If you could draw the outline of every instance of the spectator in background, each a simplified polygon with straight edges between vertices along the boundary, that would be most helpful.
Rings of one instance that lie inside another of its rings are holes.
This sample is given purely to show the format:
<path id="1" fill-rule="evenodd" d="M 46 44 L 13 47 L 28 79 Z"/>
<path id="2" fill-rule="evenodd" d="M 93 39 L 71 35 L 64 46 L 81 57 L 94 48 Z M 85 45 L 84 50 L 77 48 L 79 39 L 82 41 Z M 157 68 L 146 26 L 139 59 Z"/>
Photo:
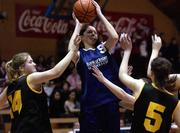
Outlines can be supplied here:
<path id="1" fill-rule="evenodd" d="M 80 111 L 80 104 L 78 100 L 77 102 L 77 98 L 76 91 L 75 90 L 71 90 L 69 94 L 68 98 L 65 102 L 64 106 L 65 110 L 65 113 L 69 115 L 73 115 L 78 116 L 78 115 Z"/>
<path id="2" fill-rule="evenodd" d="M 55 57 L 53 56 L 49 56 L 46 61 L 46 68 L 49 69 L 53 68 L 55 66 L 56 62 L 55 61 Z"/>
<path id="3" fill-rule="evenodd" d="M 71 74 L 69 75 L 68 76 L 66 79 L 69 83 L 70 85 L 70 90 L 74 89 L 78 89 L 79 90 L 80 89 L 81 81 L 79 74 L 78 74 L 76 69 L 75 66 L 72 70 Z"/>
<path id="4" fill-rule="evenodd" d="M 63 101 L 65 102 L 68 98 L 70 90 L 69 87 L 70 89 L 70 85 L 65 79 L 65 82 L 64 80 L 62 84 L 62 88 L 60 88 L 60 89 L 62 96 Z"/>
<path id="5" fill-rule="evenodd" d="M 62 98 L 62 94 L 60 90 L 58 89 L 54 89 L 54 90 L 51 96 L 50 100 L 50 104 L 49 109 L 50 117 L 58 117 L 62 116 L 65 112 L 64 107 L 64 102 Z"/>
<path id="6" fill-rule="evenodd" d="M 47 98 L 47 102 L 49 108 L 50 102 L 50 98 L 53 91 L 56 86 L 54 82 L 55 81 L 47 81 L 43 86 L 45 94 L 46 92 Z"/>
<path id="7" fill-rule="evenodd" d="M 43 55 L 39 55 L 36 59 L 35 61 L 36 61 L 37 66 L 37 70 L 41 72 L 46 70 L 46 61 L 44 56 Z"/>

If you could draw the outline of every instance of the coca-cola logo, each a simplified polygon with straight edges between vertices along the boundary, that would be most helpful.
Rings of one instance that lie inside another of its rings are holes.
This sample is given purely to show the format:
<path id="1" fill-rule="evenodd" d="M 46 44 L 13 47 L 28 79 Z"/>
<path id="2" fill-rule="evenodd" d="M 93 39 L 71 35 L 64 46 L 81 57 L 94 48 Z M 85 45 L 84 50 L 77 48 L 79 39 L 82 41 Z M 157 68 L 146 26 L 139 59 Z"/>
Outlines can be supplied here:
<path id="1" fill-rule="evenodd" d="M 114 27 L 117 32 L 120 33 L 126 32 L 127 33 L 131 35 L 132 35 L 132 33 L 138 30 L 142 30 L 146 35 L 150 34 L 150 28 L 152 28 L 152 25 L 148 24 L 149 19 L 148 21 L 146 18 L 130 17 L 124 16 L 116 18 L 118 19 L 111 18 L 114 16 L 106 16 L 106 17 L 109 21 Z M 106 29 L 104 24 L 100 21 L 95 21 L 93 25 L 96 27 L 97 31 L 98 31 L 103 34 L 103 35 L 108 36 L 108 33 Z"/>
<path id="2" fill-rule="evenodd" d="M 18 25 L 18 29 L 22 32 L 27 32 L 32 31 L 36 33 L 54 34 L 63 34 L 67 33 L 68 29 L 68 23 L 63 20 L 54 21 L 53 19 L 50 19 L 44 16 L 42 16 L 40 11 L 36 10 L 25 9 L 21 14 L 19 18 Z"/>

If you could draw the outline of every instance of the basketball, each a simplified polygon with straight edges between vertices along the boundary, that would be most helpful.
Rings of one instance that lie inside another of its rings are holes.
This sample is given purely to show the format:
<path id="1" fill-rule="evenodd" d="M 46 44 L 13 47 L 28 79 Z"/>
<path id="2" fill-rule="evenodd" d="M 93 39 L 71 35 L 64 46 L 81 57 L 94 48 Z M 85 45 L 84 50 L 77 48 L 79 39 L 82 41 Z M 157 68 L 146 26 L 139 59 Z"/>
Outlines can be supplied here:
<path id="1" fill-rule="evenodd" d="M 96 17 L 97 16 L 96 9 L 91 0 L 77 0 L 74 5 L 73 9 L 74 13 L 78 20 L 82 23 L 91 23 Z"/>

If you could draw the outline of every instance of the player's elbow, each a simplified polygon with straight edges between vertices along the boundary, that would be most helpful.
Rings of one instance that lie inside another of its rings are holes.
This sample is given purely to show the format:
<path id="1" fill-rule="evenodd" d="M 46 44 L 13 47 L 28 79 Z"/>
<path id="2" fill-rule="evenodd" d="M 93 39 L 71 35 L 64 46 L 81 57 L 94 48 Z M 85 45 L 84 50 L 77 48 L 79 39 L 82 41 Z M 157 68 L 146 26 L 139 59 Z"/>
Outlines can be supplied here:
<path id="1" fill-rule="evenodd" d="M 125 78 L 127 74 L 122 72 L 123 73 L 119 73 L 119 78 L 122 83 L 123 83 L 125 82 Z"/>
<path id="2" fill-rule="evenodd" d="M 123 78 L 123 73 L 124 75 L 123 71 L 120 70 L 119 73 L 119 79 L 122 80 Z"/>

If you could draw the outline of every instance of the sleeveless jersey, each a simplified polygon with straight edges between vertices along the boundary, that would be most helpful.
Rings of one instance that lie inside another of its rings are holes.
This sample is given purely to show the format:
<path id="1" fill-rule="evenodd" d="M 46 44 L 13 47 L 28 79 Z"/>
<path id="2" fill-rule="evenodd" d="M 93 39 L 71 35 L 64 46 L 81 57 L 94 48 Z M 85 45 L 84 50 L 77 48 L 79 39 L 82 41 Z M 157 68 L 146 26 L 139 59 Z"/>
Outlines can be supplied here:
<path id="1" fill-rule="evenodd" d="M 119 84 L 118 73 L 118 68 L 115 62 L 109 53 L 102 44 L 100 44 L 94 49 L 80 49 L 80 56 L 79 60 L 77 64 L 77 70 L 80 76 L 82 81 L 81 102 L 81 106 L 85 107 L 86 108 L 91 108 L 108 103 L 108 102 L 117 101 L 117 98 L 110 92 L 108 88 L 107 88 L 95 78 L 92 74 L 93 71 L 91 70 L 92 66 L 95 66 L 99 68 L 106 78 L 112 82 L 117 85 Z"/>
<path id="2" fill-rule="evenodd" d="M 9 103 L 11 108 L 10 107 L 11 122 L 12 120 L 11 129 L 11 133 L 52 133 L 52 131 L 49 119 L 46 96 L 42 88 L 41 92 L 36 92 L 32 90 L 31 89 L 28 85 L 26 79 L 27 81 L 27 76 L 24 76 L 15 81 L 8 86 L 7 94 Z"/>
<path id="3" fill-rule="evenodd" d="M 135 103 L 134 108 L 134 115 L 132 124 L 131 129 L 131 133 L 169 133 L 170 127 L 171 127 L 172 117 L 173 113 L 175 109 L 178 104 L 178 98 L 172 95 L 159 90 L 154 87 L 150 84 L 145 84 L 141 92 L 141 93 Z"/>

